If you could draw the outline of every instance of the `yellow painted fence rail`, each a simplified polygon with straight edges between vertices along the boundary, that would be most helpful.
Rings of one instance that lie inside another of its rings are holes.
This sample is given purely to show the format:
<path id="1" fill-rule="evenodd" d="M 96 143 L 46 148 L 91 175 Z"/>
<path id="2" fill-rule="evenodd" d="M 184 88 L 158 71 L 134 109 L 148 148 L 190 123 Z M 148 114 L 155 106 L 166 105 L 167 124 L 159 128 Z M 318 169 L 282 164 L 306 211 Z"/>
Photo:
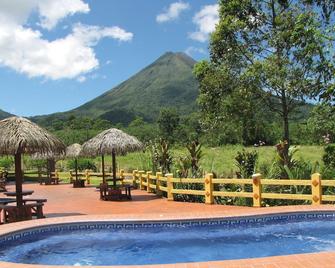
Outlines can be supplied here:
<path id="1" fill-rule="evenodd" d="M 176 195 L 186 195 L 203 196 L 205 204 L 213 204 L 216 197 L 243 198 L 252 198 L 254 207 L 261 207 L 263 199 L 286 200 L 296 200 L 309 201 L 313 205 L 319 205 L 323 202 L 335 202 L 335 195 L 327 195 L 323 194 L 323 187 L 335 187 L 335 180 L 325 180 L 321 179 L 321 175 L 318 173 L 313 174 L 310 179 L 269 179 L 263 178 L 261 174 L 254 174 L 251 179 L 228 178 L 213 178 L 213 174 L 208 174 L 203 178 L 174 178 L 172 173 L 163 175 L 160 171 L 154 174 L 150 171 L 143 171 L 135 170 L 131 173 L 127 173 L 121 169 L 116 175 L 121 178 L 121 183 L 131 184 L 140 189 L 150 193 L 154 193 L 160 196 L 165 196 L 170 201 L 175 200 Z M 306 187 L 308 193 L 292 193 L 289 191 L 279 192 L 271 191 L 268 186 L 295 186 Z M 94 178 L 102 178 L 102 174 L 86 170 L 83 172 L 78 172 L 78 175 L 88 183 Z M 224 190 L 226 185 L 243 186 L 237 191 L 230 191 Z M 198 185 L 201 190 L 185 189 L 179 186 Z M 72 181 L 74 178 L 74 172 L 70 172 Z M 106 177 L 111 177 L 112 173 L 106 173 Z M 245 186 L 248 186 L 248 191 L 243 190 Z"/>
<path id="2" fill-rule="evenodd" d="M 235 178 L 231 179 L 219 178 L 213 178 L 213 174 L 208 174 L 203 178 L 174 178 L 172 174 L 163 174 L 158 172 L 154 176 L 151 171 L 147 172 L 134 170 L 132 174 L 123 174 L 126 176 L 131 176 L 133 184 L 139 185 L 139 189 L 149 192 L 153 192 L 161 196 L 164 192 L 169 201 L 173 201 L 176 194 L 183 195 L 192 195 L 203 196 L 206 204 L 214 204 L 214 197 L 231 197 L 252 198 L 254 207 L 261 207 L 263 199 L 276 199 L 297 200 L 310 201 L 312 205 L 317 205 L 322 204 L 322 201 L 329 202 L 335 202 L 335 195 L 328 195 L 322 194 L 322 187 L 335 187 L 335 180 L 322 180 L 321 175 L 317 173 L 313 174 L 309 180 L 293 179 L 264 179 L 261 174 L 254 174 L 251 179 L 241 179 Z M 303 186 L 308 187 L 310 194 L 287 193 L 287 192 L 282 193 L 263 191 L 266 186 Z M 251 191 L 228 191 L 216 190 L 215 185 L 251 185 Z M 195 190 L 174 188 L 175 184 L 183 185 L 197 184 L 201 185 L 203 190 Z"/>

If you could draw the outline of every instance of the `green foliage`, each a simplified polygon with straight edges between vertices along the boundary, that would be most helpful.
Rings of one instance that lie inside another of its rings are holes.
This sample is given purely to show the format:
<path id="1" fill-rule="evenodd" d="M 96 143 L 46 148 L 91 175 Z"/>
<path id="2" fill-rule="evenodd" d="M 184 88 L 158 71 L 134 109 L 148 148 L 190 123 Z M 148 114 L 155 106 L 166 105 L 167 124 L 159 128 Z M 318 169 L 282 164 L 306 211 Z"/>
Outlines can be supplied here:
<path id="1" fill-rule="evenodd" d="M 24 163 L 25 167 L 27 170 L 36 169 L 40 171 L 45 170 L 43 171 L 47 171 L 48 167 L 48 165 L 47 160 L 39 159 L 33 159 L 29 157 L 25 157 L 24 159 Z"/>
<path id="2" fill-rule="evenodd" d="M 307 122 L 307 126 L 311 133 L 311 141 L 315 143 L 320 144 L 324 143 L 327 136 L 330 140 L 326 141 L 329 142 L 334 141 L 335 133 L 335 107 L 331 105 L 327 104 L 321 104 L 314 107 L 309 118 Z"/>
<path id="3" fill-rule="evenodd" d="M 165 140 L 170 141 L 168 142 L 173 143 L 175 139 L 175 134 L 179 126 L 180 118 L 176 110 L 175 109 L 167 108 L 163 108 L 160 112 L 157 122 L 158 124 L 160 137 L 161 137 Z"/>
<path id="4" fill-rule="evenodd" d="M 243 150 L 238 152 L 237 151 L 237 156 L 235 157 L 236 165 L 238 169 L 238 177 L 243 178 L 250 178 L 255 172 L 256 163 L 258 158 L 258 153 L 255 151 L 249 151 Z"/>
<path id="5" fill-rule="evenodd" d="M 90 159 L 87 159 L 81 158 L 77 160 L 78 169 L 79 171 L 83 171 L 87 169 L 92 170 L 95 172 L 97 171 L 97 168 L 95 162 Z M 75 170 L 75 161 L 76 160 L 72 159 L 68 161 L 67 164 L 68 169 L 73 170 Z"/>
<path id="6" fill-rule="evenodd" d="M 151 144 L 151 151 L 153 171 L 155 172 L 160 171 L 164 174 L 169 173 L 171 172 L 172 162 L 172 157 L 170 153 L 170 146 L 169 142 L 162 139 L 158 142 L 154 143 Z"/>
<path id="7" fill-rule="evenodd" d="M 11 168 L 14 164 L 14 161 L 12 157 L 3 157 L 1 158 L 0 159 L 0 167 L 5 169 L 7 170 Z"/>
<path id="8" fill-rule="evenodd" d="M 244 144 L 266 137 L 266 134 L 258 135 L 253 126 L 260 125 L 260 118 L 264 119 L 264 106 L 273 113 L 266 112 L 267 118 L 271 118 L 273 114 L 277 115 L 275 120 L 282 120 L 282 126 L 283 139 L 290 142 L 289 126 L 289 118 L 300 111 L 299 106 L 304 104 L 303 100 L 315 97 L 319 94 L 332 88 L 334 68 L 332 60 L 333 52 L 334 29 L 326 24 L 323 10 L 319 8 L 310 9 L 310 5 L 318 4 L 313 1 L 309 3 L 302 1 L 271 1 L 267 3 L 263 1 L 250 1 L 220 0 L 220 21 L 211 37 L 210 48 L 211 62 L 202 61 L 195 66 L 194 72 L 200 84 L 200 95 L 198 99 L 203 116 L 204 125 L 224 128 L 229 124 L 228 128 L 233 129 L 232 123 L 239 129 L 240 137 Z M 324 6 L 328 7 L 332 4 L 328 1 Z"/>
<path id="9" fill-rule="evenodd" d="M 155 139 L 158 135 L 158 131 L 156 125 L 148 123 L 143 120 L 143 118 L 138 117 L 132 121 L 126 129 L 124 129 L 127 133 L 136 137 L 141 141 L 145 143 L 147 143 Z"/>
<path id="10" fill-rule="evenodd" d="M 330 169 L 335 169 L 335 144 L 328 144 L 330 145 L 326 145 L 324 149 L 323 161 L 326 167 Z"/>
<path id="11" fill-rule="evenodd" d="M 196 140 L 197 141 L 193 141 L 185 145 L 189 154 L 189 157 L 191 165 L 190 164 L 191 169 L 192 177 L 196 177 L 201 176 L 200 161 L 203 156 L 202 147 L 202 145 Z"/>
<path id="12" fill-rule="evenodd" d="M 176 160 L 176 166 L 179 178 L 188 178 L 189 171 L 191 168 L 191 160 L 189 156 L 178 156 Z"/>
<path id="13" fill-rule="evenodd" d="M 176 166 L 178 172 L 178 176 L 181 178 L 187 178 L 189 175 L 194 178 L 201 177 L 202 175 L 202 171 L 200 167 L 200 162 L 203 156 L 202 147 L 202 145 L 197 141 L 188 142 L 185 146 L 187 150 L 187 154 L 182 156 L 177 157 Z"/>

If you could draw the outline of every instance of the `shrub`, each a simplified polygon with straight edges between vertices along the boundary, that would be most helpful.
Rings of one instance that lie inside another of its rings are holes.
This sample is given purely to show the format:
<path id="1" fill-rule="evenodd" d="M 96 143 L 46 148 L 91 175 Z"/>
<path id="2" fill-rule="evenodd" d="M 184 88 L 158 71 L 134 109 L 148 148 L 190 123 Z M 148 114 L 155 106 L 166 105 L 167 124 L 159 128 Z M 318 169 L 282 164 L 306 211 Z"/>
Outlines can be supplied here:
<path id="1" fill-rule="evenodd" d="M 258 153 L 255 151 L 247 152 L 249 151 L 242 150 L 241 152 L 237 152 L 237 156 L 235 157 L 236 163 L 235 165 L 239 168 L 238 177 L 249 178 L 252 176 L 255 170 L 256 162 L 258 158 Z"/>
<path id="2" fill-rule="evenodd" d="M 0 160 L 0 167 L 8 170 L 9 169 L 13 166 L 14 162 L 12 158 L 6 157 L 2 158 Z"/>
<path id="3" fill-rule="evenodd" d="M 328 144 L 330 145 L 326 145 L 324 149 L 323 161 L 326 167 L 334 169 L 335 167 L 335 144 Z"/>
<path id="4" fill-rule="evenodd" d="M 159 140 L 161 141 L 152 144 L 151 147 L 152 162 L 153 172 L 155 172 L 159 170 L 164 174 L 169 173 L 171 172 L 172 162 L 172 157 L 170 151 L 170 145 L 168 141 L 161 139 Z"/>
<path id="5" fill-rule="evenodd" d="M 97 168 L 94 162 L 90 159 L 78 159 L 78 170 L 83 171 L 87 169 L 92 170 L 95 172 L 97 171 Z M 67 164 L 68 169 L 75 169 L 75 160 L 69 160 Z"/>

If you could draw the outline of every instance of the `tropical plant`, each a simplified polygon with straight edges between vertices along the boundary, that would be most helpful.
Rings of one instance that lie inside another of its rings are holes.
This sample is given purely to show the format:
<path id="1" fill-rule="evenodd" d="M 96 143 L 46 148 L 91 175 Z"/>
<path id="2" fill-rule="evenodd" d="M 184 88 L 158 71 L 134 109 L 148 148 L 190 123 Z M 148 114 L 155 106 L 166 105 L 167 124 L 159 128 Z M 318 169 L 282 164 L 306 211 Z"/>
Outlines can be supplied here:
<path id="1" fill-rule="evenodd" d="M 201 151 L 202 145 L 196 140 L 186 144 L 187 151 L 188 149 L 189 156 L 191 163 L 191 172 L 193 177 L 195 177 L 199 175 L 199 171 L 201 174 L 200 165 L 200 161 L 203 156 L 202 149 Z"/>
<path id="2" fill-rule="evenodd" d="M 239 171 L 238 172 L 238 177 L 246 178 L 250 178 L 255 172 L 256 163 L 258 158 L 258 154 L 256 151 L 252 151 L 248 152 L 248 151 L 243 150 L 238 152 L 237 151 L 237 156 L 235 158 L 235 164 L 237 167 Z"/>
<path id="3" fill-rule="evenodd" d="M 155 142 L 151 144 L 151 152 L 153 171 L 155 172 L 159 170 L 165 174 L 171 172 L 172 163 L 172 159 L 173 159 L 170 153 L 170 146 L 169 142 L 163 139 L 161 139 L 157 142 Z"/>

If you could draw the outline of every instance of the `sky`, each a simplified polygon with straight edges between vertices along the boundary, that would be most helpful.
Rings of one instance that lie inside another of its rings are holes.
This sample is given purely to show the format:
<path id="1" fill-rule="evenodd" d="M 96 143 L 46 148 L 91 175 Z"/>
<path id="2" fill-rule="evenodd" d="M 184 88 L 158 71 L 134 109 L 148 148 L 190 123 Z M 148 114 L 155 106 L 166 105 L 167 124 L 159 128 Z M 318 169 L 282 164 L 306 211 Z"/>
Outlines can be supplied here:
<path id="1" fill-rule="evenodd" d="M 77 107 L 109 90 L 130 77 L 151 63 L 167 51 L 185 52 L 195 59 L 200 60 L 208 57 L 208 36 L 213 31 L 218 20 L 218 6 L 216 0 L 135 0 L 0 0 L 0 109 L 21 116 L 31 116 L 66 111 Z"/>

